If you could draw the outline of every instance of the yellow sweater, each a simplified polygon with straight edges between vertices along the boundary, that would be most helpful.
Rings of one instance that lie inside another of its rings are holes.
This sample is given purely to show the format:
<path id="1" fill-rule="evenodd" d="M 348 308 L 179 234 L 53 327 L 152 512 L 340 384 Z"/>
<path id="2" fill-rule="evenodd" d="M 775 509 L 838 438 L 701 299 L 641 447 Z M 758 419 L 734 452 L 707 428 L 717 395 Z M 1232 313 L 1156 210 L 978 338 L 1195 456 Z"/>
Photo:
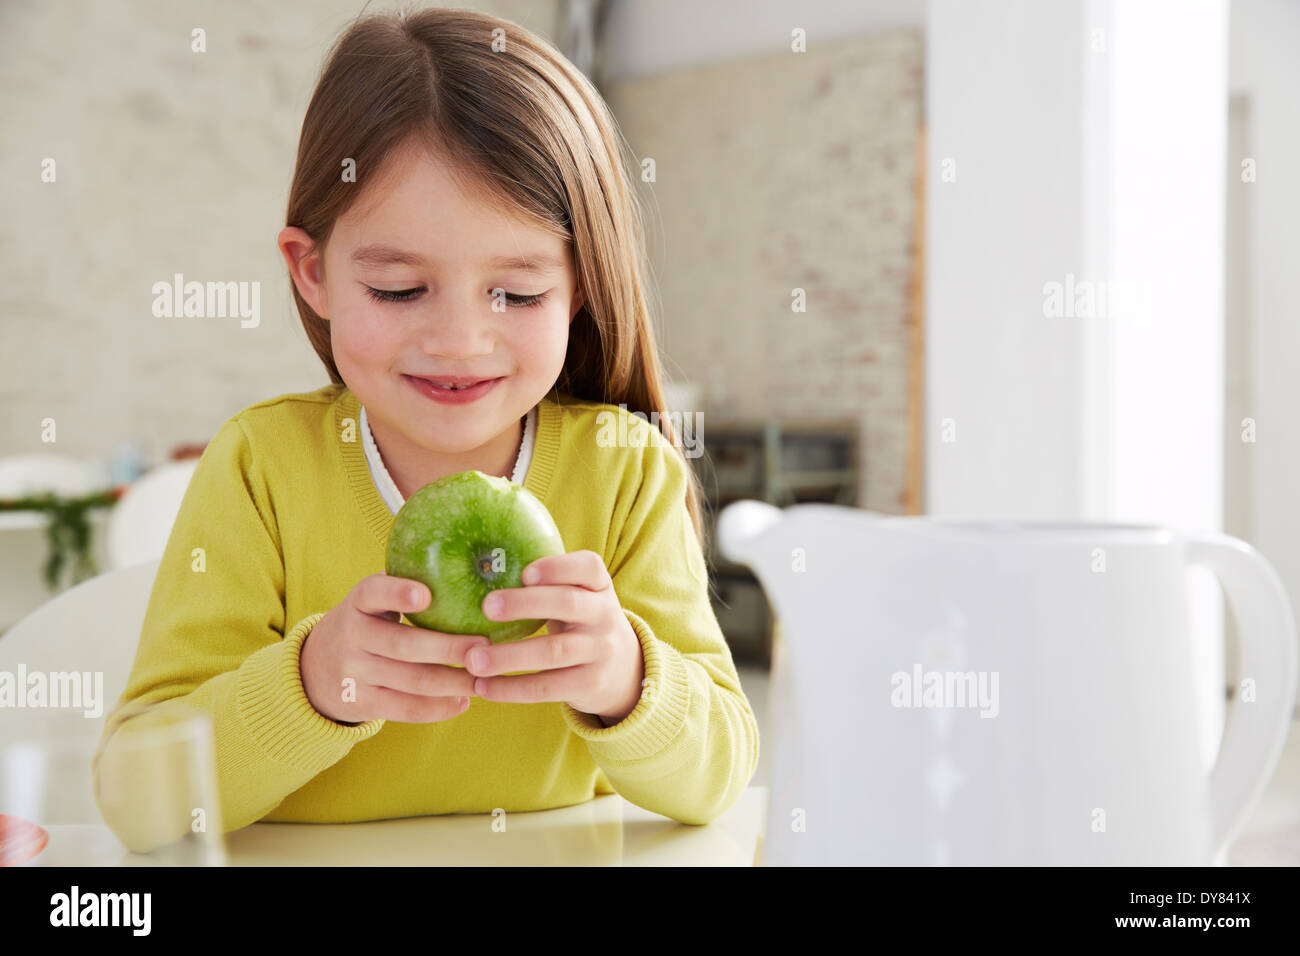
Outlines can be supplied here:
<path id="1" fill-rule="evenodd" d="M 622 606 L 642 645 L 646 687 L 634 711 L 614 726 L 562 703 L 509 704 L 473 697 L 468 711 L 445 722 L 408 724 L 377 719 L 350 727 L 315 712 L 302 689 L 298 652 L 308 632 L 362 577 L 383 571 L 392 515 L 373 482 L 362 447 L 359 400 L 342 384 L 312 392 L 283 395 L 253 405 L 222 423 L 193 474 L 159 568 L 129 682 L 106 722 L 94 768 L 96 800 L 109 826 L 131 850 L 148 851 L 188 831 L 191 814 L 115 757 L 114 745 L 159 717 L 189 706 L 213 717 L 221 817 L 226 832 L 259 821 L 346 822 L 436 814 L 534 810 L 572 805 L 612 791 L 642 807 L 688 824 L 707 824 L 733 804 L 752 777 L 760 750 L 756 722 L 708 599 L 706 569 L 684 499 L 688 466 L 656 429 L 622 409 L 554 391 L 538 405 L 535 448 L 523 483 L 552 513 L 569 552 L 588 548 L 603 556 Z M 629 436 L 616 448 L 597 436 Z"/>

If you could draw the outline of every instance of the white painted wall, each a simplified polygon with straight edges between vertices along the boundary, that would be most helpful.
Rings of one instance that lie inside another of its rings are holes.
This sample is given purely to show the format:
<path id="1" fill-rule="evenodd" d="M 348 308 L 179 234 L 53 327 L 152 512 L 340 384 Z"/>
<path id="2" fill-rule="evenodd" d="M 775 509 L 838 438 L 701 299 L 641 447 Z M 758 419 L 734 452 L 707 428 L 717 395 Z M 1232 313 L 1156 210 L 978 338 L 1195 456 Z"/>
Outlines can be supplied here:
<path id="1" fill-rule="evenodd" d="M 809 45 L 831 41 L 872 30 L 924 25 L 926 0 L 819 0 L 815 4 L 784 0 L 654 0 L 613 0 L 610 5 L 606 30 L 607 57 L 606 70 L 611 79 L 629 79 L 707 64 L 714 64 L 758 53 L 789 49 L 792 29 L 804 28 Z"/>
<path id="2" fill-rule="evenodd" d="M 1249 508 L 1251 541 L 1276 567 L 1295 608 L 1300 609 L 1300 433 L 1295 410 L 1300 407 L 1300 380 L 1294 372 L 1300 349 L 1300 326 L 1290 285 L 1300 258 L 1300 55 L 1300 5 L 1291 0 L 1233 0 L 1231 18 L 1230 90 L 1249 98 L 1247 139 L 1255 162 L 1257 182 L 1237 186 L 1252 192 L 1248 203 L 1246 300 L 1250 323 L 1249 404 L 1257 429 L 1255 444 L 1243 447 L 1242 453 L 1253 454 Z M 1240 433 L 1240 422 L 1227 422 L 1228 436 Z"/>

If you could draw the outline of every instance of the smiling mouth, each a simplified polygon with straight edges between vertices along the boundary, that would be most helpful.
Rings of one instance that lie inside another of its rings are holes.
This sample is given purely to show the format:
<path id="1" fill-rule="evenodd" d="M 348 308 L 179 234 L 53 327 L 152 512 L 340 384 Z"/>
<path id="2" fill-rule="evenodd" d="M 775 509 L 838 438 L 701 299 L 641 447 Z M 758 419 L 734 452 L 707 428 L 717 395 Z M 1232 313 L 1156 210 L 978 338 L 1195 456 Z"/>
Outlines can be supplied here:
<path id="1" fill-rule="evenodd" d="M 495 391 L 497 387 L 507 376 L 475 380 L 450 378 L 439 380 L 403 374 L 403 378 L 426 399 L 444 406 L 469 406 Z"/>
<path id="2" fill-rule="evenodd" d="M 458 391 L 468 389 L 480 384 L 496 381 L 496 378 L 473 379 L 434 379 L 417 376 L 410 376 L 441 390 L 448 391 Z"/>

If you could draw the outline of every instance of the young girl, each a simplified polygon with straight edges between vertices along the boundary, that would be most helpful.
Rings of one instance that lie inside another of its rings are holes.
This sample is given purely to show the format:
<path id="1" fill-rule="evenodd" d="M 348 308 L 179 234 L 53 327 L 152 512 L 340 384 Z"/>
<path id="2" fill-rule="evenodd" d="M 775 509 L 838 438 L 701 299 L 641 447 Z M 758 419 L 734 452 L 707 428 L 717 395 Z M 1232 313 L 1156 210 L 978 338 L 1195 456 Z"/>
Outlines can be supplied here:
<path id="1" fill-rule="evenodd" d="M 756 722 L 710 604 L 697 480 L 666 417 L 657 429 L 640 416 L 664 409 L 661 373 L 647 305 L 642 222 L 613 121 L 594 87 L 552 47 L 514 23 L 460 9 L 361 18 L 335 44 L 304 118 L 285 228 L 278 237 L 303 325 L 333 384 L 256 403 L 223 423 L 200 459 L 160 564 L 128 686 L 107 721 L 95 765 L 96 797 L 107 823 L 130 849 L 147 852 L 189 831 L 196 808 L 178 807 L 114 753 L 133 732 L 192 707 L 212 715 L 223 827 L 227 832 L 257 821 L 341 821 L 560 807 L 610 792 L 683 823 L 706 824 L 734 803 L 754 773 L 759 745 Z M 414 628 L 400 618 L 432 601 L 424 584 L 383 574 L 393 515 L 414 491 L 440 477 L 468 469 L 508 477 L 538 496 L 557 522 L 567 553 L 532 562 L 520 588 L 495 591 L 483 604 L 491 619 L 546 619 L 545 632 L 508 644 Z"/>

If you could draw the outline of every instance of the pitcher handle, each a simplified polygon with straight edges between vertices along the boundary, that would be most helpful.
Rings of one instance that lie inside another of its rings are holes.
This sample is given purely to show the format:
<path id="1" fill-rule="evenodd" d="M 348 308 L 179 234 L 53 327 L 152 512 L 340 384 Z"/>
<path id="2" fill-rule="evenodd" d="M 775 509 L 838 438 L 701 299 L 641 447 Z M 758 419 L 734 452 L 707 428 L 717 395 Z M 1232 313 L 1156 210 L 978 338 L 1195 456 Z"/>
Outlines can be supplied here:
<path id="1" fill-rule="evenodd" d="M 1292 608 L 1282 583 L 1273 566 L 1255 548 L 1235 537 L 1213 533 L 1187 534 L 1189 562 L 1209 567 L 1220 579 L 1237 620 L 1240 639 L 1240 675 L 1256 680 L 1256 701 L 1246 704 L 1236 698 L 1227 713 L 1225 731 L 1217 759 L 1209 777 L 1209 796 L 1214 851 L 1216 855 L 1232 840 L 1275 769 L 1290 726 L 1296 695 L 1297 637 Z"/>
<path id="2" fill-rule="evenodd" d="M 781 521 L 782 511 L 769 503 L 751 499 L 744 499 L 729 504 L 717 515 L 716 538 L 720 553 L 729 560 L 741 564 L 752 566 L 753 557 L 751 553 L 751 545 L 765 530 Z"/>

